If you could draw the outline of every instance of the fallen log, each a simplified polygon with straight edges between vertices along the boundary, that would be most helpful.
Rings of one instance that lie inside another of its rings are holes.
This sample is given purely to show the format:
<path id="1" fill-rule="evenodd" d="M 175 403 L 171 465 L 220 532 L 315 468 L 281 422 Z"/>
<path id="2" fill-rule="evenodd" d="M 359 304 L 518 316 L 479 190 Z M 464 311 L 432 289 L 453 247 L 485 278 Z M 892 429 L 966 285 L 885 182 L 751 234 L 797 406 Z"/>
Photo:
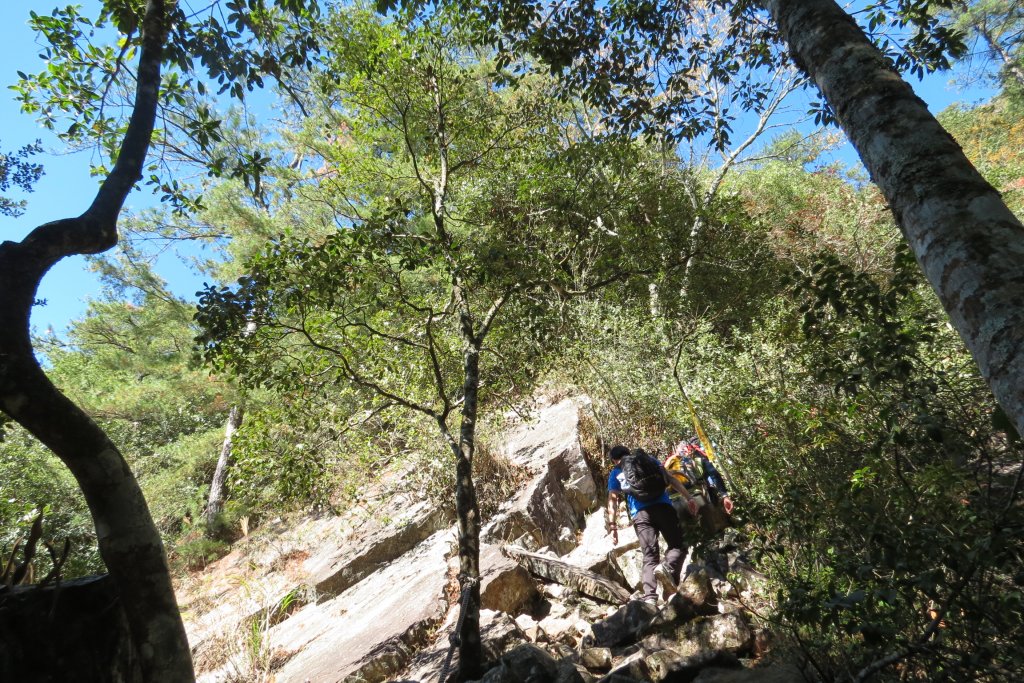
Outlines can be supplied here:
<path id="1" fill-rule="evenodd" d="M 612 604 L 624 604 L 630 600 L 630 592 L 620 584 L 605 577 L 549 556 L 531 552 L 515 545 L 504 545 L 502 549 L 503 554 L 523 566 L 534 575 L 570 587 L 587 596 Z"/>

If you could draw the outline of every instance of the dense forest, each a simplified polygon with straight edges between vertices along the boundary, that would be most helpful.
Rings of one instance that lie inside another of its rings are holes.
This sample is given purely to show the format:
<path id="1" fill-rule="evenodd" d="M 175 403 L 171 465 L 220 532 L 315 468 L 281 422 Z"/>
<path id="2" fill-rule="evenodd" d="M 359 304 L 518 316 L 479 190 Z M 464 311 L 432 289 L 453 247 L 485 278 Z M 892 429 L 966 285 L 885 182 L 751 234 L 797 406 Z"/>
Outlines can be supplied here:
<path id="1" fill-rule="evenodd" d="M 128 605 L 133 638 L 162 652 L 142 664 L 147 680 L 188 681 L 192 668 L 170 581 L 225 554 L 242 532 L 280 515 L 325 514 L 350 504 L 385 462 L 407 460 L 421 474 L 423 491 L 458 511 L 461 577 L 477 576 L 479 530 L 509 485 L 492 449 L 509 411 L 527 411 L 537 391 L 590 396 L 594 459 L 605 444 L 624 442 L 663 452 L 701 420 L 733 485 L 738 520 L 772 586 L 768 619 L 782 643 L 808 656 L 821 680 L 1018 680 L 1024 668 L 1024 443 L 1023 227 L 1024 189 L 1024 5 L 1015 1 L 884 1 L 847 15 L 832 2 L 415 3 L 215 2 L 202 10 L 167 0 L 105 1 L 95 17 L 73 8 L 31 16 L 48 63 L 12 86 L 25 112 L 56 131 L 70 148 L 95 148 L 100 185 L 95 202 L 0 248 L 0 545 L 4 583 L 111 572 Z M 40 334 L 28 320 L 40 279 L 57 260 L 86 253 L 105 290 L 65 332 Z M 996 97 L 931 115 L 899 76 L 948 69 L 995 85 Z M 192 260 L 210 284 L 192 298 L 176 295 L 152 264 L 168 248 Z M 32 187 L 40 148 L 0 155 L 0 191 Z M 121 214 L 134 186 L 159 197 L 157 209 Z M 461 646 L 468 662 L 479 643 L 471 608 Z M 28 538 L 40 538 L 30 575 L 17 571 Z M 836 161 L 843 132 L 865 165 Z M 2 198 L 0 212 L 17 215 L 18 201 Z"/>

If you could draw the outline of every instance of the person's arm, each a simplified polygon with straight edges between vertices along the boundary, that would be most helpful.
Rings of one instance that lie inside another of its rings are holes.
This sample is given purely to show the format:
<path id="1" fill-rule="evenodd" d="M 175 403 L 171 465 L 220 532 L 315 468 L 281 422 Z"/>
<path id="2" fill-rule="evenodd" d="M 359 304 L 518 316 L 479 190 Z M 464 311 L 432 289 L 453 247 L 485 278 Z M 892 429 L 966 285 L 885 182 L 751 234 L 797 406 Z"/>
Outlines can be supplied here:
<path id="1" fill-rule="evenodd" d="M 696 501 L 685 486 L 677 477 L 673 476 L 663 468 L 665 479 L 669 486 L 678 491 L 686 502 L 689 511 L 693 516 L 697 516 L 699 509 Z"/>
<path id="2" fill-rule="evenodd" d="M 617 511 L 620 494 L 616 491 L 609 491 L 606 515 L 606 531 L 612 534 L 613 539 L 613 543 L 617 545 L 618 541 Z"/>
<path id="3" fill-rule="evenodd" d="M 705 478 L 717 491 L 722 501 L 723 507 L 726 513 L 731 515 L 734 505 L 730 497 L 723 478 L 710 459 L 705 459 L 702 464 L 705 469 Z"/>

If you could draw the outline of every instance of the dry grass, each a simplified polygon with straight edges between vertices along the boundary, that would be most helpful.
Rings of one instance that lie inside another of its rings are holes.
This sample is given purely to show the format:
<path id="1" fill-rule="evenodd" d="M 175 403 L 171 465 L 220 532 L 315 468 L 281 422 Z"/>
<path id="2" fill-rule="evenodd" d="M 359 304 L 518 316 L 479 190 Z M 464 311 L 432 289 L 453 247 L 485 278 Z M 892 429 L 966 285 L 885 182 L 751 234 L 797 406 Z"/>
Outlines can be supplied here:
<path id="1" fill-rule="evenodd" d="M 491 450 L 484 442 L 478 442 L 473 461 L 474 481 L 482 519 L 486 521 L 498 512 L 500 505 L 512 497 L 529 478 L 529 469 L 514 464 L 501 453 Z"/>

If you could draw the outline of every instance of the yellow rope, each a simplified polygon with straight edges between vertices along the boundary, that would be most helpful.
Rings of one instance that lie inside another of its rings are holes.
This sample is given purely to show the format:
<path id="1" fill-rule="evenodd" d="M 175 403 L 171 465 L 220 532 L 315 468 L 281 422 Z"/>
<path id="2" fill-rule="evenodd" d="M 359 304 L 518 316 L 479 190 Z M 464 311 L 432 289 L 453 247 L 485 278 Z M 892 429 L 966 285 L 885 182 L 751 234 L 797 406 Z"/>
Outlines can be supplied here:
<path id="1" fill-rule="evenodd" d="M 698 417 L 693 403 L 685 391 L 680 382 L 679 387 L 687 403 L 692 419 L 695 431 L 709 460 L 713 461 L 716 459 L 711 441 L 704 430 Z"/>

